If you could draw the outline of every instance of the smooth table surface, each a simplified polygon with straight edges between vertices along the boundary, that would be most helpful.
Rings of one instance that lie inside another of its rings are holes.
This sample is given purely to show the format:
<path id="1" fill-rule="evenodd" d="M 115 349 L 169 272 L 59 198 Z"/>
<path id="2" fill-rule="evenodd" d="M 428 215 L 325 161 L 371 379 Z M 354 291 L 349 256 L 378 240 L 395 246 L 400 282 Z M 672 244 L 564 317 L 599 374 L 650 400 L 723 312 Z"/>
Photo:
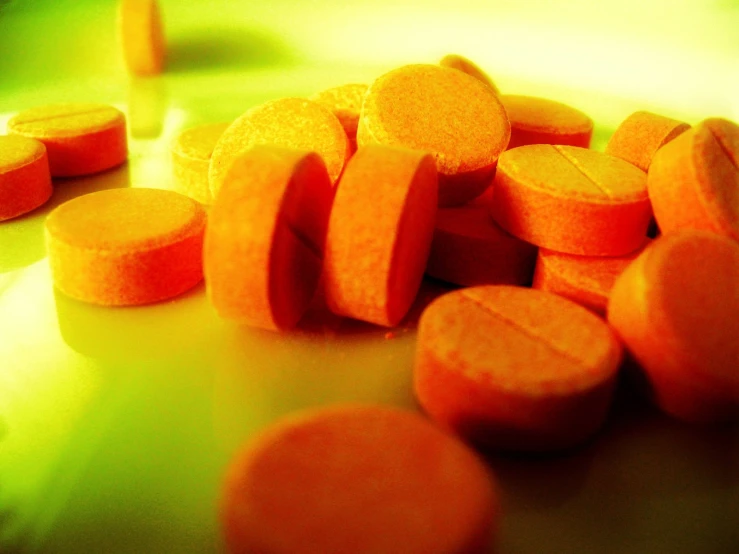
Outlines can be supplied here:
<path id="1" fill-rule="evenodd" d="M 254 104 L 282 96 L 306 96 L 344 82 L 366 82 L 403 62 L 433 63 L 452 50 L 476 59 L 505 92 L 550 96 L 588 112 L 597 122 L 593 147 L 601 150 L 617 123 L 635 109 L 650 109 L 695 122 L 710 115 L 737 119 L 738 95 L 725 88 L 738 83 L 728 70 L 737 41 L 723 29 L 739 19 L 731 5 L 718 16 L 684 12 L 682 22 L 690 20 L 695 28 L 717 24 L 714 42 L 702 49 L 694 44 L 682 59 L 684 87 L 671 95 L 674 68 L 646 75 L 650 61 L 660 60 L 663 52 L 651 42 L 632 59 L 645 76 L 641 87 L 617 53 L 610 60 L 624 87 L 586 63 L 567 39 L 571 13 L 549 27 L 561 30 L 542 66 L 528 50 L 502 58 L 499 41 L 510 41 L 512 30 L 532 33 L 527 44 L 539 44 L 549 11 L 528 20 L 506 1 L 497 13 L 477 2 L 464 2 L 452 13 L 435 2 L 424 9 L 384 2 L 369 10 L 366 3 L 320 2 L 310 8 L 284 0 L 259 6 L 226 2 L 162 2 L 170 47 L 168 72 L 153 79 L 131 79 L 122 71 L 110 25 L 114 2 L 0 3 L 0 133 L 15 111 L 41 103 L 71 100 L 109 102 L 127 112 L 130 154 L 127 165 L 90 177 L 56 180 L 53 199 L 34 213 L 0 224 L 0 553 L 222 553 L 217 514 L 223 468 L 242 442 L 279 416 L 301 408 L 343 401 L 374 402 L 416 409 L 411 387 L 416 318 L 425 302 L 448 287 L 426 281 L 413 312 L 400 327 L 391 331 L 312 310 L 296 331 L 277 335 L 220 321 L 208 303 L 203 285 L 172 301 L 144 307 L 111 309 L 82 304 L 53 290 L 43 242 L 43 220 L 53 207 L 81 194 L 112 187 L 172 187 L 169 145 L 179 131 L 200 123 L 232 120 Z M 499 552 L 505 554 L 585 552 L 614 553 L 739 553 L 739 429 L 683 425 L 657 413 L 627 390 L 620 392 L 606 427 L 593 441 L 571 452 L 546 458 L 487 455 L 500 483 L 504 513 Z M 545 70 L 568 51 L 575 57 L 560 80 Z M 625 12 L 617 11 L 611 25 L 626 25 Z M 689 73 L 700 66 L 705 91 Z M 644 2 L 643 14 L 655 13 L 654 2 Z M 286 6 L 292 6 L 294 17 L 282 18 Z M 32 30 L 39 39 L 23 42 Z"/>

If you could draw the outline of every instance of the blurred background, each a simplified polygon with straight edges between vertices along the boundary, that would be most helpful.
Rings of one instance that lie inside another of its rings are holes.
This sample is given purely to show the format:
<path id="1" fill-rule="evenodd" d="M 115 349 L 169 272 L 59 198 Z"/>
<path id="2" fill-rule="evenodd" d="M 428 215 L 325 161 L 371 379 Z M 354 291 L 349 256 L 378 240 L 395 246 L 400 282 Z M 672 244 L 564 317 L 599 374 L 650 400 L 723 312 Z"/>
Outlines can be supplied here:
<path id="1" fill-rule="evenodd" d="M 473 58 L 507 92 L 548 92 L 561 98 L 576 92 L 582 110 L 598 105 L 610 123 L 622 115 L 620 99 L 694 118 L 717 114 L 739 119 L 739 0 L 620 0 L 602 3 L 589 0 L 379 0 L 338 0 L 249 2 L 241 0 L 161 0 L 168 44 L 169 66 L 165 78 L 175 97 L 212 103 L 258 86 L 266 91 L 304 91 L 369 77 L 402 63 L 435 61 L 451 51 Z M 116 44 L 114 0 L 0 0 L 0 111 L 16 110 L 23 101 L 62 95 L 68 81 L 74 83 L 67 94 L 122 97 L 127 80 Z"/>

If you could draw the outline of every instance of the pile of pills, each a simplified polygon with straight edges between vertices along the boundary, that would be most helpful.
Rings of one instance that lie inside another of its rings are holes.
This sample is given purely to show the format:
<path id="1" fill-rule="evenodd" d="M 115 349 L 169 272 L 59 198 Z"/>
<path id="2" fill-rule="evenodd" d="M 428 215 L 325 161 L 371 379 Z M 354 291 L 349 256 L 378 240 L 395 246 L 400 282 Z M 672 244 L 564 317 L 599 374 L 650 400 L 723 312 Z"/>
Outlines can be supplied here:
<path id="1" fill-rule="evenodd" d="M 46 222 L 48 255 L 55 287 L 72 298 L 103 305 L 140 305 L 175 297 L 205 279 L 207 297 L 223 319 L 284 333 L 296 327 L 317 294 L 332 313 L 391 328 L 403 322 L 426 274 L 460 287 L 432 301 L 420 317 L 412 387 L 425 416 L 405 411 L 369 405 L 330 406 L 292 415 L 259 433 L 234 459 L 223 488 L 222 519 L 230 552 L 321 553 L 369 552 L 468 553 L 489 551 L 501 516 L 494 477 L 474 449 L 541 453 L 573 448 L 594 436 L 606 419 L 621 366 L 627 358 L 646 377 L 655 405 L 678 419 L 693 422 L 736 421 L 739 411 L 739 125 L 724 119 L 707 119 L 693 126 L 651 112 L 636 112 L 621 123 L 603 153 L 589 149 L 594 122 L 578 109 L 543 98 L 502 94 L 478 65 L 452 54 L 437 64 L 414 64 L 393 69 L 369 84 L 345 84 L 305 98 L 281 98 L 253 107 L 234 121 L 186 129 L 171 146 L 175 191 L 134 188 L 101 191 L 73 199 L 51 211 Z M 41 106 L 17 114 L 0 140 L 0 220 L 19 216 L 40 206 L 51 196 L 51 177 L 89 175 L 126 161 L 125 118 L 115 107 L 91 104 Z M 163 49 L 155 3 L 129 0 L 121 3 L 122 40 L 130 71 L 141 74 L 161 72 Z M 647 237 L 654 221 L 660 232 Z"/>

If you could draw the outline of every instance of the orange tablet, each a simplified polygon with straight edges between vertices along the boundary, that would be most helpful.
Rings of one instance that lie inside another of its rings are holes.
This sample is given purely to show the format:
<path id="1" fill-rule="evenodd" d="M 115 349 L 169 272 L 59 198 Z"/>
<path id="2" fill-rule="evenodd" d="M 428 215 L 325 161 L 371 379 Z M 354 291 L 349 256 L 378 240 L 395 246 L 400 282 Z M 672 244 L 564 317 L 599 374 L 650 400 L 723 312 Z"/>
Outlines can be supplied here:
<path id="1" fill-rule="evenodd" d="M 466 57 L 456 54 L 448 54 L 443 57 L 439 63 L 441 66 L 459 70 L 477 79 L 491 87 L 497 95 L 500 91 L 488 74 L 481 69 L 476 64 Z"/>
<path id="2" fill-rule="evenodd" d="M 453 291 L 434 300 L 423 313 L 420 320 L 414 371 L 414 391 L 423 409 L 440 424 L 456 432 L 474 444 L 485 448 L 533 452 L 559 450 L 577 445 L 593 435 L 602 426 L 610 404 L 623 351 L 615 334 L 601 318 L 568 299 L 541 290 L 501 285 L 486 285 Z"/>
<path id="3" fill-rule="evenodd" d="M 164 67 L 166 50 L 163 25 L 157 0 L 120 0 L 118 11 L 118 26 L 119 40 L 125 64 L 130 73 L 141 76 L 149 76 L 161 73 Z"/>
<path id="4" fill-rule="evenodd" d="M 646 174 L 631 164 L 612 156 L 582 148 L 562 145 L 527 145 L 504 152 L 500 159 L 492 191 L 491 212 L 498 224 L 513 235 L 539 246 L 565 253 L 595 256 L 620 256 L 635 251 L 644 244 L 648 227 L 652 214 L 646 186 Z"/>
<path id="5" fill-rule="evenodd" d="M 479 195 L 491 182 L 498 156 L 507 146 L 510 136 L 510 125 L 504 109 L 492 88 L 461 71 L 440 66 L 419 64 L 400 67 L 381 76 L 370 85 L 363 103 L 357 134 L 357 145 L 378 144 L 404 147 L 430 153 L 434 156 L 439 176 L 439 205 L 444 207 L 463 204 Z"/>
<path id="6" fill-rule="evenodd" d="M 511 125 L 511 136 L 507 149 L 530 144 L 561 144 L 589 148 L 594 124 L 592 119 L 583 112 L 563 103 L 544 98 L 529 96 L 508 94 L 498 96 L 506 111 Z"/>
<path id="7" fill-rule="evenodd" d="M 215 123 L 198 126 L 188 129 L 179 134 L 171 146 L 171 155 L 175 190 L 193 198 L 206 205 L 212 204 L 212 197 L 210 191 L 208 179 L 208 173 L 210 161 L 214 147 L 230 123 Z"/>
<path id="8" fill-rule="evenodd" d="M 332 183 L 337 181 L 350 154 L 350 147 L 346 132 L 337 118 L 328 108 L 314 101 L 298 98 L 283 98 L 264 103 L 249 110 L 237 119 L 226 129 L 214 148 L 209 169 L 209 180 L 211 192 L 215 197 L 221 186 L 224 174 L 234 158 L 254 145 L 265 144 L 316 152 L 320 155 L 325 165 Z"/>
<path id="9" fill-rule="evenodd" d="M 689 129 L 658 150 L 653 159 L 648 173 L 648 189 L 656 220 L 662 233 L 667 233 L 684 229 L 700 229 L 712 231 L 739 240 L 739 125 L 726 119 L 710 118 Z"/>
<path id="10" fill-rule="evenodd" d="M 624 159 L 646 172 L 649 168 L 652 160 L 657 150 L 690 128 L 689 124 L 647 111 L 637 111 L 628 116 L 619 126 L 609 140 L 605 148 L 605 153 Z"/>
<path id="11" fill-rule="evenodd" d="M 330 218 L 326 243 L 323 280 L 326 303 L 332 312 L 380 325 L 394 326 L 405 316 L 417 294 L 423 275 L 432 239 L 437 205 L 437 178 L 433 158 L 428 154 L 403 148 L 378 145 L 361 146 L 348 163 L 338 187 Z"/>
<path id="12" fill-rule="evenodd" d="M 368 88 L 367 84 L 345 84 L 325 90 L 312 97 L 311 99 L 323 105 L 332 111 L 336 116 L 342 125 L 346 133 L 349 140 L 351 153 L 353 153 L 357 150 L 356 134 L 362 102 Z"/>
<path id="13" fill-rule="evenodd" d="M 0 221 L 13 218 L 31 211 L 44 204 L 50 197 L 52 193 L 52 186 L 48 163 L 48 159 L 45 146 L 37 140 L 21 136 L 9 135 L 0 137 Z"/>
<path id="14" fill-rule="evenodd" d="M 122 188 L 99 191 L 75 198 L 54 209 L 46 220 L 47 251 L 54 285 L 64 294 L 89 303 L 113 306 L 146 304 L 174 297 L 193 287 L 202 280 L 202 247 L 207 215 L 200 204 L 189 198 L 172 191 L 142 188 Z"/>
<path id="15" fill-rule="evenodd" d="M 125 162 L 127 158 L 127 144 L 126 123 L 124 114 L 112 106 L 103 104 L 81 103 L 68 103 L 41 106 L 29 109 L 19 113 L 8 121 L 8 134 L 15 134 L 37 139 L 46 146 L 49 162 L 50 172 L 53 177 L 66 177 L 90 174 L 114 167 Z"/>
<path id="16" fill-rule="evenodd" d="M 295 326 L 306 310 L 316 290 L 321 270 L 326 230 L 334 192 L 325 166 L 318 154 L 277 146 L 257 145 L 237 156 L 225 172 L 222 188 L 216 197 L 210 213 L 204 248 L 204 263 L 207 291 L 211 302 L 221 317 L 254 326 L 272 330 L 283 330 Z"/>
<path id="17" fill-rule="evenodd" d="M 605 316 L 609 296 L 616 279 L 640 253 L 642 249 L 626 255 L 617 257 L 585 256 L 566 254 L 543 248 L 539 248 L 532 287 L 555 293 L 573 300 L 601 316 Z"/>
<path id="18" fill-rule="evenodd" d="M 608 319 L 642 369 L 649 386 L 649 393 L 661 409 L 679 419 L 698 422 L 737 420 L 739 416 L 739 305 L 739 245 L 729 238 L 705 231 L 687 230 L 664 235 L 654 240 L 615 282 L 608 305 Z"/>
<path id="19" fill-rule="evenodd" d="M 221 515 L 227 551 L 231 553 L 314 554 L 380 553 L 385 554 L 485 554 L 490 552 L 500 517 L 497 487 L 486 465 L 469 447 L 416 413 L 388 407 L 368 405 L 337 405 L 303 411 L 278 420 L 249 441 L 234 458 L 227 472 L 221 504 Z"/>
<path id="20" fill-rule="evenodd" d="M 513 236 L 501 229 L 493 220 L 486 205 L 480 202 L 458 207 L 440 208 L 437 213 L 433 238 L 425 274 L 458 285 L 469 286 L 484 284 L 508 284 L 523 285 L 531 282 L 537 253 L 537 247 Z"/>

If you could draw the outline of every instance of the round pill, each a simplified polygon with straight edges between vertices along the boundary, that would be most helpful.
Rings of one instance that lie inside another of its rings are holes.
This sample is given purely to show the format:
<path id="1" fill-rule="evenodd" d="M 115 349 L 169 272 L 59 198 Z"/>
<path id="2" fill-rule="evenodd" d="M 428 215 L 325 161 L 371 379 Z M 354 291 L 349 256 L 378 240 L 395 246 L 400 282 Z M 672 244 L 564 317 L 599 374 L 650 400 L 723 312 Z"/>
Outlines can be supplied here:
<path id="1" fill-rule="evenodd" d="M 48 159 L 45 146 L 39 141 L 22 136 L 8 135 L 0 137 L 0 221 L 13 218 L 31 211 L 44 204 L 50 197 L 52 193 L 52 186 L 48 163 Z"/>
<path id="2" fill-rule="evenodd" d="M 563 103 L 544 98 L 520 95 L 500 95 L 500 100 L 506 110 L 511 126 L 511 137 L 508 145 L 508 149 L 530 144 L 560 144 L 588 148 L 592 137 L 594 124 L 592 119 L 583 112 Z"/>
<path id="3" fill-rule="evenodd" d="M 159 6 L 156 0 L 120 0 L 118 11 L 118 26 L 119 40 L 124 62 L 129 72 L 135 75 L 144 76 L 156 75 L 162 72 L 164 66 L 166 49 L 163 26 Z"/>
<path id="4" fill-rule="evenodd" d="M 647 174 L 630 164 L 612 156 L 582 148 L 563 145 L 528 145 L 505 151 L 501 156 L 492 190 L 491 212 L 498 224 L 510 233 L 533 244 L 565 253 L 598 256 L 620 256 L 634 251 L 643 245 L 652 213 L 647 191 Z"/>
<path id="5" fill-rule="evenodd" d="M 600 428 L 608 411 L 623 351 L 614 333 L 603 320 L 583 307 L 557 295 L 533 289 L 503 285 L 483 285 L 450 292 L 434 300 L 421 315 L 414 369 L 414 390 L 420 404 L 432 418 L 476 445 L 486 448 L 521 451 L 546 451 L 564 449 L 583 442 Z"/>
<path id="6" fill-rule="evenodd" d="M 647 111 L 637 111 L 628 116 L 618 127 L 609 140 L 605 148 L 605 153 L 621 158 L 647 172 L 657 150 L 690 128 L 689 124 Z"/>
<path id="7" fill-rule="evenodd" d="M 456 54 L 447 54 L 440 60 L 439 65 L 461 71 L 477 79 L 491 87 L 497 95 L 500 91 L 488 74 L 483 71 L 479 66 L 466 57 Z"/>
<path id="8" fill-rule="evenodd" d="M 338 187 L 330 218 L 326 243 L 323 280 L 326 303 L 332 312 L 380 325 L 394 326 L 406 315 L 420 287 L 433 235 L 434 221 L 437 209 L 437 176 L 432 156 L 421 152 L 402 148 L 378 145 L 368 145 L 359 148 L 347 165 Z"/>
<path id="9" fill-rule="evenodd" d="M 654 401 L 665 412 L 685 421 L 702 422 L 734 420 L 739 418 L 739 305 L 739 245 L 729 238 L 705 231 L 687 230 L 661 236 L 653 241 L 619 277 L 614 284 L 608 304 L 608 321 L 617 332 L 643 371 Z"/>
<path id="10" fill-rule="evenodd" d="M 200 204 L 189 198 L 172 191 L 142 188 L 123 188 L 99 191 L 81 196 L 62 204 L 51 212 L 46 221 L 47 250 L 54 284 L 63 294 L 89 303 L 113 306 L 146 304 L 174 297 L 193 287 L 202 280 L 202 247 L 207 215 Z"/>
<path id="11" fill-rule="evenodd" d="M 225 172 L 222 187 L 211 208 L 204 246 L 205 280 L 210 301 L 221 317 L 265 329 L 282 330 L 295 326 L 306 311 L 316 291 L 321 270 L 327 225 L 334 193 L 326 168 L 318 154 L 271 145 L 257 145 L 237 156 Z"/>
<path id="12" fill-rule="evenodd" d="M 363 103 L 357 133 L 357 145 L 378 144 L 404 147 L 432 154 L 439 174 L 439 206 L 461 205 L 479 195 L 490 184 L 499 155 L 507 146 L 510 136 L 510 125 L 504 109 L 492 88 L 461 71 L 435 65 L 418 64 L 400 67 L 381 76 L 370 85 Z"/>
<path id="13" fill-rule="evenodd" d="M 177 136 L 171 147 L 172 164 L 175 190 L 193 198 L 203 204 L 208 205 L 212 204 L 212 197 L 210 191 L 208 179 L 208 173 L 210 161 L 215 145 L 230 123 L 216 123 L 203 125 L 185 130 Z"/>
<path id="14" fill-rule="evenodd" d="M 605 317 L 609 296 L 616 279 L 641 252 L 643 247 L 628 255 L 611 257 L 595 256 L 580 256 L 558 252 L 540 247 L 537 257 L 532 286 L 538 289 L 555 293 L 570 299 L 600 315 Z"/>
<path id="15" fill-rule="evenodd" d="M 312 99 L 330 109 L 338 119 L 343 127 L 349 140 L 352 155 L 357 149 L 356 134 L 362 102 L 368 88 L 367 84 L 346 84 L 325 90 L 312 97 Z"/>
<path id="16" fill-rule="evenodd" d="M 657 151 L 649 169 L 647 185 L 656 220 L 662 234 L 685 229 L 699 229 L 711 231 L 739 240 L 739 125 L 725 119 L 709 118 L 683 133 Z"/>
<path id="17" fill-rule="evenodd" d="M 233 122 L 226 130 L 216 144 L 212 154 L 209 172 L 209 180 L 211 192 L 215 198 L 222 184 L 225 171 L 236 156 L 253 146 L 259 144 L 268 144 L 301 150 L 317 152 L 321 157 L 325 165 L 332 183 L 336 183 L 350 154 L 349 141 L 343 127 L 337 118 L 328 108 L 314 101 L 298 98 L 283 98 L 264 103 L 249 110 Z"/>
<path id="18" fill-rule="evenodd" d="M 230 464 L 224 484 L 221 512 L 227 550 L 234 554 L 261 552 L 276 554 L 483 554 L 489 552 L 497 530 L 500 511 L 494 478 L 480 458 L 466 445 L 416 413 L 388 407 L 367 405 L 340 405 L 303 411 L 278 420 L 247 443 Z"/>
<path id="19" fill-rule="evenodd" d="M 124 163 L 127 157 L 127 142 L 125 117 L 123 113 L 112 106 L 88 103 L 68 103 L 41 106 L 22 111 L 8 121 L 8 134 L 15 134 L 37 139 L 46 146 L 49 162 L 50 173 L 54 177 L 80 176 L 99 172 Z"/>

